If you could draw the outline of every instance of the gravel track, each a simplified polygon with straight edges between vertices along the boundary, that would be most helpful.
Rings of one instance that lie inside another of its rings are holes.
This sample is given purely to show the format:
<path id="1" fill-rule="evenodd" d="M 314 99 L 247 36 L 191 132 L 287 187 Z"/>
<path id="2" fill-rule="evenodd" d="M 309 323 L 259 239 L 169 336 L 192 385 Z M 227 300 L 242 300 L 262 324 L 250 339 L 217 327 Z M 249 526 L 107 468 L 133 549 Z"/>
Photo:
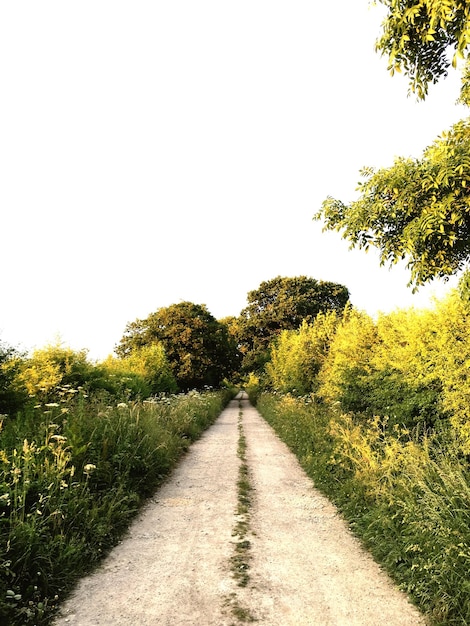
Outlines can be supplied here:
<path id="1" fill-rule="evenodd" d="M 256 620 L 256 624 L 274 626 L 408 626 L 425 624 L 425 620 L 362 548 L 330 502 L 319 493 L 300 467 L 295 457 L 249 403 L 245 394 L 241 394 L 222 413 L 216 422 L 190 449 L 169 478 L 148 502 L 130 528 L 125 538 L 109 555 L 95 573 L 81 580 L 72 595 L 63 605 L 54 626 L 230 626 Z M 239 469 L 242 460 L 236 455 L 241 428 L 247 443 L 246 456 L 252 497 L 248 516 L 237 515 Z M 234 532 L 240 521 L 244 522 L 249 580 L 245 587 L 239 587 L 233 573 L 233 559 L 239 538 Z"/>

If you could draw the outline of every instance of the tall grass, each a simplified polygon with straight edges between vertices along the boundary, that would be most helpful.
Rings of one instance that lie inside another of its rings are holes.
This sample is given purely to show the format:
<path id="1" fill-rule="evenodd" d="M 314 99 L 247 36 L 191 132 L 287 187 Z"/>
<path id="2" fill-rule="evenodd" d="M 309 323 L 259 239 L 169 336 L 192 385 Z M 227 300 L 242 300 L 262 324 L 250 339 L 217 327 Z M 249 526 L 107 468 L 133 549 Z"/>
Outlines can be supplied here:
<path id="1" fill-rule="evenodd" d="M 2 417 L 0 432 L 0 623 L 12 625 L 48 624 L 58 604 L 62 600 L 78 577 L 89 571 L 118 540 L 144 498 L 152 492 L 192 442 L 214 421 L 231 396 L 230 392 L 192 392 L 186 395 L 166 396 L 147 401 L 112 404 L 108 397 L 88 397 L 65 388 L 57 397 L 58 401 L 30 407 L 14 418 Z"/>
<path id="2" fill-rule="evenodd" d="M 262 393 L 257 405 L 261 413 L 296 454 L 302 465 L 318 487 L 339 507 L 352 528 L 376 558 L 434 624 L 470 624 L 470 474 L 467 460 L 460 454 L 458 442 L 427 433 L 388 428 L 377 418 L 366 422 L 315 403 L 311 397 L 299 398 Z"/>

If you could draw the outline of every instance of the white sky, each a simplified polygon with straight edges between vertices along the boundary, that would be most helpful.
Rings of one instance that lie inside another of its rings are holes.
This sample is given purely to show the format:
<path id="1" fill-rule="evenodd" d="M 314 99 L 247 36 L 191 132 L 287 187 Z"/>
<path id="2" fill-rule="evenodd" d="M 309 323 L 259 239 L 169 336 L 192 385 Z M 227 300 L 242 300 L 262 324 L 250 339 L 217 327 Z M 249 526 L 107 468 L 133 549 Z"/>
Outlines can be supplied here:
<path id="1" fill-rule="evenodd" d="M 312 217 L 328 194 L 346 201 L 352 200 L 362 165 L 389 166 L 395 156 L 417 156 L 439 133 L 466 114 L 454 104 L 460 88 L 457 75 L 432 88 L 428 101 L 419 104 L 407 96 L 406 81 L 388 76 L 385 60 L 373 51 L 381 20 L 381 9 L 369 8 L 367 0 L 323 2 L 308 0 L 133 0 L 83 0 L 79 2 L 26 0 L 0 3 L 0 165 L 1 267 L 0 340 L 24 349 L 43 346 L 59 335 L 67 346 L 89 349 L 91 358 L 105 358 L 120 339 L 127 323 L 183 299 L 205 304 L 216 318 L 240 314 L 248 292 L 273 277 L 304 275 L 347 285 L 354 305 L 372 314 L 400 307 L 427 305 L 434 286 L 412 295 L 405 270 L 379 268 L 375 254 L 354 251 L 336 234 L 325 234 Z"/>

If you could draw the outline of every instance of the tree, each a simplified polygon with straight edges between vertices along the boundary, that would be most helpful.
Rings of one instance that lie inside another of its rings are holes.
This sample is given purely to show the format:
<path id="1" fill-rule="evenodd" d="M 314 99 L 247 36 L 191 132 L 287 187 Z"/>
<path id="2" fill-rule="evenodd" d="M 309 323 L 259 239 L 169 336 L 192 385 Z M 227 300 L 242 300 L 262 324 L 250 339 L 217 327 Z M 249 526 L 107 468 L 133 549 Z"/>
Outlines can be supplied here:
<path id="1" fill-rule="evenodd" d="M 420 159 L 397 158 L 392 167 L 376 170 L 365 167 L 361 173 L 363 179 L 358 188 L 360 195 L 358 199 L 348 204 L 328 196 L 313 219 L 324 219 L 324 229 L 341 231 L 344 238 L 351 242 L 351 247 L 367 248 L 371 245 L 379 248 L 381 264 L 393 264 L 405 259 L 411 272 L 410 284 L 416 288 L 435 278 L 446 278 L 462 270 L 470 257 L 470 117 L 458 123 L 435 140 L 424 152 Z M 376 49 L 389 56 L 389 68 L 393 71 L 403 69 L 410 78 L 411 89 L 422 99 L 426 96 L 429 82 L 435 82 L 446 73 L 449 66 L 448 48 L 453 47 L 455 52 L 452 62 L 454 67 L 459 56 L 468 60 L 468 44 L 470 40 L 470 2 L 462 0 L 379 0 L 390 8 Z M 470 105 L 470 63 L 467 62 L 463 75 L 461 101 Z"/>
<path id="2" fill-rule="evenodd" d="M 460 58 L 468 61 L 468 49 L 470 41 L 470 2 L 466 0 L 378 0 L 388 8 L 388 13 L 382 25 L 383 31 L 376 43 L 376 49 L 384 55 L 388 55 L 389 63 L 388 69 L 393 73 L 402 70 L 410 77 L 410 90 L 422 99 L 427 95 L 429 84 L 437 82 L 442 76 L 446 76 L 450 65 L 456 67 Z M 449 54 L 450 48 L 454 51 L 452 55 Z"/>
<path id="3" fill-rule="evenodd" d="M 436 373 L 442 383 L 442 409 L 448 417 L 463 454 L 470 455 L 470 422 L 469 417 L 470 395 L 470 306 L 467 298 L 462 298 L 460 292 L 456 290 L 450 292 L 445 299 L 438 302 L 433 312 L 435 356 L 434 360 Z"/>
<path id="4" fill-rule="evenodd" d="M 338 315 L 334 310 L 326 313 L 319 313 L 311 325 L 304 320 L 298 330 L 283 330 L 272 344 L 270 361 L 265 365 L 269 381 L 274 390 L 285 393 L 290 392 L 302 395 L 316 391 L 318 385 L 317 376 L 324 362 L 336 330 Z"/>
<path id="5" fill-rule="evenodd" d="M 198 305 L 187 301 L 161 308 L 144 320 L 137 320 L 127 325 L 124 335 L 115 351 L 120 357 L 129 357 L 133 352 L 156 342 L 162 342 L 170 366 L 180 389 L 201 388 L 205 386 L 218 386 L 225 377 L 230 377 L 236 368 L 236 350 L 234 342 L 230 339 L 227 326 L 215 319 L 204 305 Z"/>
<path id="6" fill-rule="evenodd" d="M 243 357 L 239 340 L 241 334 L 240 321 L 240 317 L 232 316 L 228 316 L 218 320 L 220 324 L 226 327 L 228 335 L 229 347 L 230 352 L 232 355 L 232 373 L 231 375 L 233 382 L 236 382 L 239 376 Z"/>
<path id="7" fill-rule="evenodd" d="M 241 349 L 244 353 L 243 367 L 244 371 L 261 370 L 269 358 L 269 344 L 282 330 L 297 330 L 303 322 L 312 323 L 318 314 L 330 311 L 342 312 L 349 299 L 349 292 L 347 288 L 336 283 L 320 281 L 304 276 L 289 278 L 279 276 L 271 280 L 262 282 L 258 289 L 249 292 L 247 297 L 248 305 L 240 314 L 240 338 Z"/>
<path id="8" fill-rule="evenodd" d="M 342 410 L 349 411 L 364 411 L 367 401 L 364 397 L 364 390 L 367 384 L 367 379 L 373 371 L 371 360 L 373 346 L 378 342 L 376 326 L 371 317 L 361 311 L 348 307 L 338 324 L 334 335 L 329 343 L 329 348 L 318 375 L 319 396 L 330 403 L 339 402 Z"/>
<path id="9" fill-rule="evenodd" d="M 436 277 L 445 278 L 461 270 L 470 257 L 470 121 L 462 121 L 427 148 L 421 159 L 398 158 L 392 167 L 375 170 L 369 168 L 362 170 L 363 182 L 359 184 L 360 195 L 358 199 L 348 204 L 330 197 L 325 200 L 315 219 L 324 219 L 325 229 L 342 231 L 342 236 L 351 242 L 351 247 L 367 248 L 372 245 L 379 249 L 381 264 L 393 264 L 406 258 L 411 274 L 410 284 L 419 286 Z"/>

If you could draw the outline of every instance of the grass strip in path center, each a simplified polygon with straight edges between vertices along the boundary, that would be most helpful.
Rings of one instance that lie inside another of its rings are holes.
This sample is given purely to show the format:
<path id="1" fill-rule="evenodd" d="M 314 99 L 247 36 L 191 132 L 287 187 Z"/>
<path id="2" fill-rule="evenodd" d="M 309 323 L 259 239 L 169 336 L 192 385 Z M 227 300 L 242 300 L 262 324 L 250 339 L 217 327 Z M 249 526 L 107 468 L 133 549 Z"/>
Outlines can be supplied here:
<path id="1" fill-rule="evenodd" d="M 237 521 L 234 527 L 232 534 L 236 539 L 233 555 L 230 560 L 232 575 L 239 587 L 246 588 L 250 581 L 251 543 L 247 537 L 250 530 L 250 509 L 252 501 L 252 488 L 246 456 L 247 443 L 243 428 L 243 419 L 242 402 L 239 398 L 238 433 L 239 432 L 237 454 L 241 462 L 239 469 L 237 485 L 238 491 L 238 500 L 236 512 Z M 240 622 L 253 622 L 257 620 L 249 610 L 241 605 L 236 593 L 232 593 L 227 602 L 230 607 L 233 616 Z"/>

